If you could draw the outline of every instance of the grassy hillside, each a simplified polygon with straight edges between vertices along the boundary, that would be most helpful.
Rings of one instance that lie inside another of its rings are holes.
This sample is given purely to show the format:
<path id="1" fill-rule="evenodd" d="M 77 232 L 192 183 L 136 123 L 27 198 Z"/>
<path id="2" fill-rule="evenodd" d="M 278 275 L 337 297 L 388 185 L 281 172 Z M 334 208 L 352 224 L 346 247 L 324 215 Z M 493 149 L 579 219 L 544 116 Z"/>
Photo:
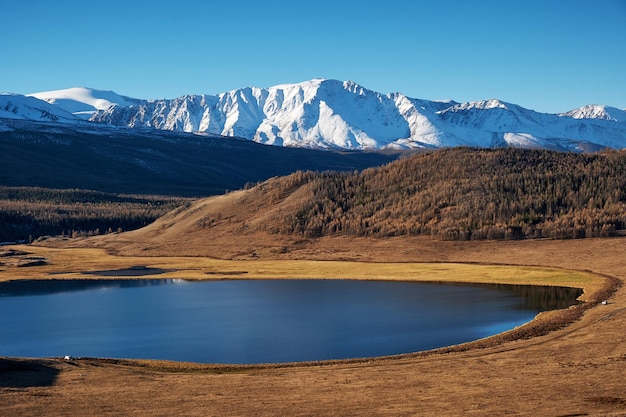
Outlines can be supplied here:
<path id="1" fill-rule="evenodd" d="M 429 236 L 442 240 L 520 239 L 527 238 L 575 238 L 616 235 L 626 228 L 626 151 L 589 155 L 536 150 L 500 149 L 494 150 L 457 148 L 419 154 L 378 167 L 350 173 L 300 171 L 285 177 L 270 179 L 247 190 L 196 202 L 187 209 L 169 214 L 146 229 L 140 239 L 158 244 L 166 242 L 170 245 L 193 240 L 194 244 L 214 240 L 219 236 L 245 236 L 250 242 L 254 233 L 262 233 L 255 238 L 266 239 L 271 235 L 276 242 L 284 238 L 314 238 L 327 236 L 381 237 L 404 236 Z"/>

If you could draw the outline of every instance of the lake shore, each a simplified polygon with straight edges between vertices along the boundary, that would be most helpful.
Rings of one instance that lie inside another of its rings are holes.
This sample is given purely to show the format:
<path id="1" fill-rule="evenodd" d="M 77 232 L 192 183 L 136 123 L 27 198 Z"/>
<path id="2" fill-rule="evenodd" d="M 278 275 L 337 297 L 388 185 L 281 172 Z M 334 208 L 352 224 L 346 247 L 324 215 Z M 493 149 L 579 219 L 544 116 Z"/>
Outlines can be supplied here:
<path id="1" fill-rule="evenodd" d="M 376 279 L 393 278 L 404 280 L 427 272 L 431 281 L 492 282 L 547 284 L 585 287 L 586 306 L 574 320 L 543 313 L 534 323 L 558 323 L 553 328 L 507 339 L 478 342 L 430 352 L 392 357 L 300 365 L 295 364 L 242 367 L 217 366 L 152 361 L 20 359 L 1 360 L 0 410 L 34 416 L 45 410 L 47 415 L 109 411 L 113 414 L 163 415 L 175 412 L 180 415 L 346 415 L 465 415 L 469 414 L 564 415 L 569 414 L 620 415 L 626 406 L 625 385 L 621 376 L 626 368 L 626 348 L 623 333 L 626 316 L 626 299 L 623 288 L 616 289 L 605 306 L 599 303 L 626 278 L 625 238 L 560 241 L 484 242 L 436 242 L 424 239 L 386 240 L 321 241 L 289 254 L 292 259 L 281 256 L 242 261 L 196 257 L 115 257 L 115 262 L 101 249 L 87 248 L 69 252 L 60 249 L 28 246 L 17 248 L 37 258 L 45 258 L 46 264 L 27 267 L 0 267 L 0 280 L 21 278 L 99 277 L 85 272 L 120 270 L 139 266 L 168 270 L 150 278 L 190 277 L 194 279 L 265 278 L 278 276 Z M 162 392 L 157 405 L 152 399 L 155 391 Z M 570 320 L 563 329 L 558 320 Z M 402 254 L 396 253 L 401 241 Z"/>

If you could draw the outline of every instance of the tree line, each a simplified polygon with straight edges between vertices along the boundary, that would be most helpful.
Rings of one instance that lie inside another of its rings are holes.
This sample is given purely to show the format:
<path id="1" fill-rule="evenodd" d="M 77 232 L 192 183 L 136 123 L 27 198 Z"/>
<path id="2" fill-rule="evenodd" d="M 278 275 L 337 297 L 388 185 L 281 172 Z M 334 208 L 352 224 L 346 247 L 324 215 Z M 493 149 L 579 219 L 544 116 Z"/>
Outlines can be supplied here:
<path id="1" fill-rule="evenodd" d="M 74 237 L 117 232 L 139 228 L 145 226 L 172 209 L 188 203 L 189 199 L 174 197 L 127 195 L 76 189 L 51 189 L 36 187 L 10 187 L 0 186 L 0 242 L 31 241 L 45 235 L 58 235 Z"/>
<path id="2" fill-rule="evenodd" d="M 269 201 L 279 201 L 301 186 L 307 196 L 301 199 L 296 209 L 284 212 L 260 227 L 272 233 L 304 235 L 310 237 L 337 235 L 386 237 L 391 236 L 428 235 L 438 239 L 453 240 L 547 238 L 573 238 L 613 236 L 626 228 L 626 151 L 610 151 L 594 154 L 565 153 L 545 150 L 452 148 L 419 154 L 378 167 L 350 173 L 323 172 L 298 172 L 286 177 L 258 185 L 263 187 Z"/>
<path id="3" fill-rule="evenodd" d="M 610 151 L 594 154 L 577 154 L 543 150 L 452 148 L 416 154 L 376 168 L 350 172 L 300 171 L 250 186 L 261 192 L 266 202 L 277 207 L 288 198 L 290 203 L 256 228 L 272 233 L 314 237 L 340 235 L 385 237 L 426 235 L 436 239 L 457 240 L 606 237 L 621 234 L 626 228 L 626 151 Z M 172 209 L 189 204 L 192 200 L 175 197 L 128 195 L 76 189 L 72 190 L 0 186 L 0 242 L 33 240 L 44 235 L 80 236 L 130 230 L 145 226 Z"/>

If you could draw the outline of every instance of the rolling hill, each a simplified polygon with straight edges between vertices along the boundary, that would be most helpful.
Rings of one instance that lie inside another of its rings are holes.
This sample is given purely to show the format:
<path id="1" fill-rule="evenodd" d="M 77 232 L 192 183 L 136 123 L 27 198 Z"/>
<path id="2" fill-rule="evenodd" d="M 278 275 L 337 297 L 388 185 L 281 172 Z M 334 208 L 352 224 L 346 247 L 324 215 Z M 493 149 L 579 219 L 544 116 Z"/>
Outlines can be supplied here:
<path id="1" fill-rule="evenodd" d="M 196 201 L 188 207 L 172 211 L 145 228 L 127 233 L 96 238 L 89 243 L 125 253 L 139 253 L 148 249 L 160 254 L 171 253 L 235 257 L 254 257 L 263 252 L 286 253 L 320 239 L 347 239 L 427 236 L 439 240 L 495 240 L 546 238 L 565 239 L 617 235 L 626 228 L 626 155 L 623 151 L 592 155 L 516 149 L 483 150 L 464 148 L 456 148 L 419 154 L 360 172 L 339 173 L 299 172 L 283 177 L 270 179 L 251 188 Z"/>

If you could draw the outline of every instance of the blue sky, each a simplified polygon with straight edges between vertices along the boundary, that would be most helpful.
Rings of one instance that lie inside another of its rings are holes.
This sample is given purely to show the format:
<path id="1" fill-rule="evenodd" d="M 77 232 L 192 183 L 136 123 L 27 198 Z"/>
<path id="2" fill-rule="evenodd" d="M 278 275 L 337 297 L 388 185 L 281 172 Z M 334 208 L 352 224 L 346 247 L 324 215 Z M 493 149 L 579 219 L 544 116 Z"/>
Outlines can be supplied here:
<path id="1" fill-rule="evenodd" d="M 136 98 L 172 98 L 187 94 L 215 94 L 246 86 L 268 87 L 284 83 L 293 83 L 321 77 L 353 81 L 381 93 L 400 92 L 415 98 L 466 101 L 497 98 L 543 112 L 559 112 L 594 103 L 626 109 L 626 0 L 527 0 L 523 1 L 467 0 L 391 0 L 368 2 L 349 0 L 325 0 L 302 2 L 269 0 L 173 1 L 138 1 L 0 0 L 0 91 L 24 94 L 80 86 L 109 90 Z"/>

